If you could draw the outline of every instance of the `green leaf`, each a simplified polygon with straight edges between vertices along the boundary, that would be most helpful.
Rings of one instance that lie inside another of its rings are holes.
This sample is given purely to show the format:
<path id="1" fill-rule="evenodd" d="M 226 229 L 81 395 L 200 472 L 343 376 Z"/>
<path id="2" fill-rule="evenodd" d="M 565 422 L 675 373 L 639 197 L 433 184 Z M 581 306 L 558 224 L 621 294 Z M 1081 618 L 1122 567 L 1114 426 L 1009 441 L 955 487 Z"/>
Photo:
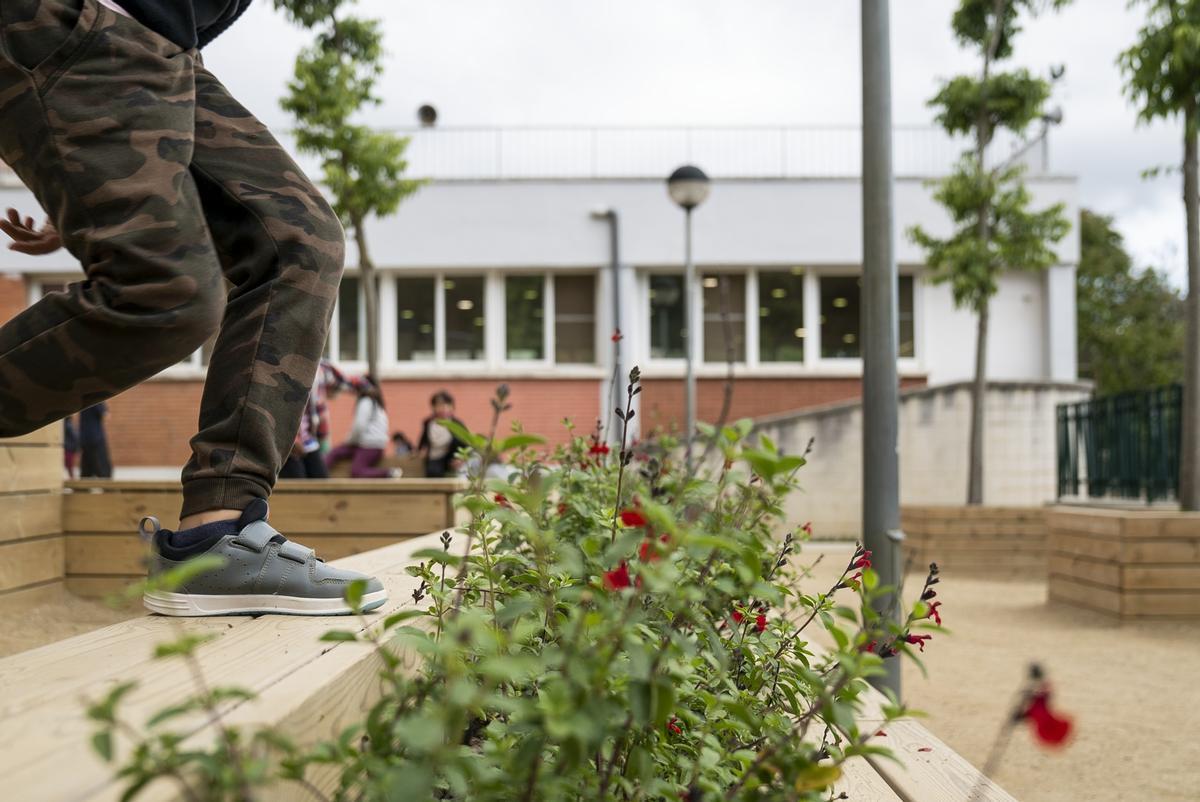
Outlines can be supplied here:
<path id="1" fill-rule="evenodd" d="M 483 436 L 474 434 L 462 424 L 457 421 L 450 419 L 442 419 L 438 418 L 435 422 L 448 430 L 457 439 L 471 447 L 474 450 L 482 453 L 486 449 L 487 443 L 487 439 Z"/>
<path id="2" fill-rule="evenodd" d="M 358 634 L 354 632 L 342 630 L 331 630 L 324 633 L 320 636 L 319 640 L 323 642 L 358 642 Z"/>
<path id="3" fill-rule="evenodd" d="M 175 641 L 157 644 L 154 649 L 153 656 L 157 659 L 179 656 L 191 656 L 198 647 L 217 638 L 216 634 L 207 633 L 199 634 L 185 633 Z"/>
<path id="4" fill-rule="evenodd" d="M 94 751 L 106 762 L 112 762 L 113 756 L 113 740 L 111 730 L 106 729 L 92 734 L 91 743 Z"/>
<path id="5" fill-rule="evenodd" d="M 501 441 L 497 447 L 497 451 L 501 453 L 534 445 L 540 445 L 546 442 L 544 438 L 536 435 L 524 433 L 519 433 L 510 436 Z"/>
<path id="6" fill-rule="evenodd" d="M 362 602 L 367 586 L 367 580 L 363 579 L 355 579 L 348 584 L 345 593 L 345 599 L 349 607 L 356 613 L 361 612 Z"/>

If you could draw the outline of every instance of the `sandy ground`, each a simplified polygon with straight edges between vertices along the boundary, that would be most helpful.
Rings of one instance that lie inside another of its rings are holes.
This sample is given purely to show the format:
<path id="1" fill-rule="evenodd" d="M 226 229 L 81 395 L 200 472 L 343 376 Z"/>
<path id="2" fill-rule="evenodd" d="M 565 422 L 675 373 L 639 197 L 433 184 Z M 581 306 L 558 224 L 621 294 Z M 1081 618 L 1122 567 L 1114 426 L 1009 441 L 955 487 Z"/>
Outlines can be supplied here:
<path id="1" fill-rule="evenodd" d="M 1047 602 L 1045 581 L 961 579 L 946 571 L 938 588 L 946 634 L 926 645 L 926 678 L 914 664 L 906 664 L 901 688 L 908 704 L 929 714 L 925 726 L 978 767 L 983 765 L 1030 662 L 1041 663 L 1053 685 L 1055 706 L 1074 718 L 1075 737 L 1064 749 L 1049 752 L 1034 743 L 1025 728 L 1015 732 L 994 779 L 1022 802 L 1200 800 L 1200 744 L 1193 727 L 1200 713 L 1200 622 L 1119 624 L 1103 615 Z M 844 565 L 850 552 L 836 545 L 810 544 L 802 555 L 807 563 L 821 550 L 828 554 L 813 572 L 816 587 L 828 587 Z M 909 588 L 918 587 L 924 576 L 909 578 Z"/>
<path id="2" fill-rule="evenodd" d="M 903 690 L 908 704 L 929 714 L 926 726 L 977 766 L 983 764 L 1031 661 L 1042 663 L 1054 685 L 1056 706 L 1074 718 L 1077 734 L 1066 748 L 1050 753 L 1035 745 L 1024 728 L 1013 736 L 995 779 L 1022 802 L 1200 800 L 1200 742 L 1192 727 L 1200 713 L 1200 623 L 1119 624 L 1102 615 L 1047 602 L 1044 581 L 962 579 L 946 571 L 939 589 L 947 635 L 935 637 L 926 650 L 927 678 L 913 664 L 906 664 Z M 6 610 L 0 628 L 0 657 L 123 620 L 140 612 L 111 610 L 102 603 L 79 599 L 63 592 L 54 601 L 17 614 Z M 836 544 L 809 544 L 802 556 L 806 564 L 822 551 L 826 553 L 805 590 L 826 589 L 848 558 L 849 548 Z M 910 587 L 919 586 L 920 577 L 910 579 Z"/>
<path id="3" fill-rule="evenodd" d="M 100 601 L 79 598 L 62 589 L 57 589 L 45 602 L 19 610 L 6 608 L 0 609 L 0 658 L 22 651 L 94 630 L 142 614 L 142 610 L 136 607 L 120 610 L 112 609 Z"/>

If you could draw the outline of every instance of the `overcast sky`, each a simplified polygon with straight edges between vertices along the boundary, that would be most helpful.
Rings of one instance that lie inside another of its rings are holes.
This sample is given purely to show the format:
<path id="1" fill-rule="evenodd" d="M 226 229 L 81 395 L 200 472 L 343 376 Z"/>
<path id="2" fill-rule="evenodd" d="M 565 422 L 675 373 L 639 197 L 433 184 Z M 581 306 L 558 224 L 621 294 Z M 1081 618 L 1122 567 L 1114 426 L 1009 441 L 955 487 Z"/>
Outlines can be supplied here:
<path id="1" fill-rule="evenodd" d="M 358 12 L 384 20 L 388 55 L 381 105 L 367 119 L 380 125 L 412 125 L 418 105 L 433 102 L 444 125 L 832 125 L 860 123 L 859 1 L 849 0 L 359 0 Z M 1066 11 L 1032 20 L 1017 42 L 1017 62 L 1043 73 L 1058 62 L 1068 67 L 1054 98 L 1064 109 L 1065 123 L 1052 132 L 1052 170 L 1078 176 L 1080 205 L 1114 216 L 1139 264 L 1165 268 L 1179 287 L 1185 282 L 1182 200 L 1178 174 L 1147 181 L 1139 176 L 1146 167 L 1179 163 L 1182 155 L 1180 123 L 1137 125 L 1134 110 L 1125 99 L 1115 58 L 1135 37 L 1140 17 L 1124 0 L 1077 0 Z M 297 51 L 310 37 L 289 25 L 266 0 L 257 0 L 240 23 L 205 50 L 206 63 L 250 109 L 276 128 L 290 123 L 278 106 Z M 976 67 L 949 34 L 949 20 L 956 0 L 892 0 L 893 122 L 920 126 L 932 120 L 925 103 L 945 77 Z"/>

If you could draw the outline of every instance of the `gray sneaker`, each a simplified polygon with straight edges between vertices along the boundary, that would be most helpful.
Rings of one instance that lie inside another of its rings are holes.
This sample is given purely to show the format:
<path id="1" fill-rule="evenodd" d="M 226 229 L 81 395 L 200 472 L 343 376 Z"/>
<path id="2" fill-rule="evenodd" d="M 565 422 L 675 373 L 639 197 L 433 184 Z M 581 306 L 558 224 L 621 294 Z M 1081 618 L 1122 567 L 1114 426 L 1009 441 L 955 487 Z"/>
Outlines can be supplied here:
<path id="1" fill-rule="evenodd" d="M 205 541 L 180 547 L 172 543 L 173 533 L 152 523 L 152 553 L 149 571 L 152 578 L 202 554 L 224 557 L 224 566 L 194 577 L 173 591 L 151 590 L 144 594 L 144 606 L 152 612 L 172 616 L 201 616 L 243 614 L 342 615 L 353 613 L 344 596 L 350 583 L 359 579 L 368 581 L 360 608 L 366 612 L 379 607 L 387 601 L 387 593 L 380 581 L 356 572 L 331 567 L 315 556 L 314 550 L 288 540 L 266 522 L 267 504 L 260 501 L 251 505 L 236 524 L 231 524 L 229 533 L 218 533 Z"/>

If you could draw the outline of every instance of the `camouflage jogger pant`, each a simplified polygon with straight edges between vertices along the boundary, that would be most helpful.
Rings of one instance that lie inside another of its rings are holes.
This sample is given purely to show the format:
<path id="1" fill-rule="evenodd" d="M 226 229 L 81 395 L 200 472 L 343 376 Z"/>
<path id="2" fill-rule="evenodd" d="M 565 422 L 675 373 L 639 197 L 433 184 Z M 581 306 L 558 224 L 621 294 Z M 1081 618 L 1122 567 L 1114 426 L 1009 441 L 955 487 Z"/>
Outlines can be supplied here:
<path id="1" fill-rule="evenodd" d="M 114 395 L 185 359 L 216 333 L 190 459 L 183 472 L 184 515 L 217 508 L 242 509 L 254 498 L 267 496 L 291 447 L 324 343 L 343 265 L 344 234 L 334 212 L 268 131 L 203 66 L 196 51 L 184 52 L 161 36 L 91 0 L 0 0 L 0 156 L 35 194 L 87 279 L 42 299 L 0 329 L 0 438 L 31 431 Z"/>

